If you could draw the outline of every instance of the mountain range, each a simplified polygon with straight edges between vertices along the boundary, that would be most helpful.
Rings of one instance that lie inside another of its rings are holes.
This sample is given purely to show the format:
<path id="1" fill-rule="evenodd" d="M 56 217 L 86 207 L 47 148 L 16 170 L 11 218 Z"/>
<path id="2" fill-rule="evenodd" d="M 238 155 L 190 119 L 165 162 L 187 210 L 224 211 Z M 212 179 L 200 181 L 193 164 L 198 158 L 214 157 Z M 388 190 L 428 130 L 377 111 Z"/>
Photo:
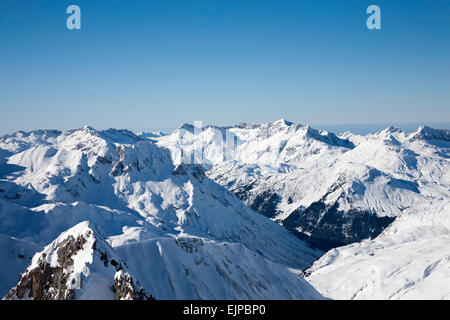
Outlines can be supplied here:
<path id="1" fill-rule="evenodd" d="M 284 228 L 246 207 L 235 195 L 208 178 L 200 165 L 173 164 L 169 151 L 127 130 L 96 131 L 88 126 L 81 129 L 63 132 L 53 131 L 18 132 L 0 139 L 0 146 L 2 154 L 0 193 L 1 275 L 0 294 L 10 298 L 56 297 L 77 299 L 113 297 L 114 290 L 89 290 L 96 278 L 112 289 L 117 272 L 122 271 L 143 285 L 143 290 L 156 299 L 252 299 L 261 298 L 293 299 L 322 297 L 298 274 L 324 253 L 297 238 Z M 49 272 L 63 274 L 66 285 L 42 280 L 36 282 L 29 279 Z M 125 268 L 112 268 L 110 263 L 101 269 L 102 251 Z M 67 242 L 76 248 L 62 251 L 60 244 Z M 91 246 L 93 242 L 100 244 L 103 250 L 98 251 Z M 79 242 L 77 235 L 68 238 L 69 234 L 84 235 Z M 64 259 L 57 259 L 63 251 Z"/>
<path id="2" fill-rule="evenodd" d="M 112 129 L 102 131 L 87 127 L 66 131 L 44 130 L 14 133 L 0 137 L 0 295 L 8 299 L 357 299 L 450 298 L 450 287 L 441 284 L 450 274 L 450 254 L 446 248 L 450 234 L 450 176 L 449 169 L 450 131 L 421 127 L 411 134 L 392 127 L 379 132 L 362 136 L 347 132 L 339 135 L 283 120 L 264 124 L 242 124 L 230 127 L 184 125 L 170 134 L 142 133 Z"/>

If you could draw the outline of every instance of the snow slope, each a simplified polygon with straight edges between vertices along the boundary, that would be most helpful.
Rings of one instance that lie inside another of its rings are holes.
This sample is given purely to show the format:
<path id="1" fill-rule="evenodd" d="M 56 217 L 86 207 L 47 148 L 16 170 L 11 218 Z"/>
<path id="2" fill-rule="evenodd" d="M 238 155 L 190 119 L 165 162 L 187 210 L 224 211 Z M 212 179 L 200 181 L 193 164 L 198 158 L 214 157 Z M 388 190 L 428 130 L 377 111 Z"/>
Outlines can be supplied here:
<path id="1" fill-rule="evenodd" d="M 193 237 L 178 237 L 174 239 L 154 239 L 117 247 L 116 249 L 126 261 L 131 270 L 140 275 L 144 287 L 155 294 L 158 299 L 324 299 L 299 275 L 300 271 L 290 269 L 285 266 L 269 261 L 258 254 L 237 243 L 219 242 Z"/>
<path id="2" fill-rule="evenodd" d="M 0 261 L 2 261 L 2 266 L 0 274 L 0 280 L 1 288 L 0 297 L 7 293 L 10 288 L 14 287 L 17 283 L 18 275 L 25 270 L 30 263 L 34 254 L 41 249 L 40 246 L 32 242 L 11 237 L 4 235 L 0 235 Z"/>
<path id="3" fill-rule="evenodd" d="M 427 210 L 405 213 L 400 217 L 376 239 L 370 240 L 331 250 L 317 261 L 307 272 L 309 281 L 325 296 L 335 299 L 450 299 L 450 288 L 448 281 L 450 274 L 450 250 L 448 245 L 450 240 L 450 203 L 447 199 L 446 203 Z"/>

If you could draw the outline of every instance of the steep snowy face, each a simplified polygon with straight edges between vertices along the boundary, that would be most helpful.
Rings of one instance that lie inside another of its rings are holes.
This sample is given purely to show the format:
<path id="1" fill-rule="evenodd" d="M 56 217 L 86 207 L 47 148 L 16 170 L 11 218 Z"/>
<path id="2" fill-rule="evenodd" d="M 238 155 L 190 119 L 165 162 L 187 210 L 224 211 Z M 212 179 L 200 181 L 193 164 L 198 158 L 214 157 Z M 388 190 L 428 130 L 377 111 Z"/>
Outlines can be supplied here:
<path id="1" fill-rule="evenodd" d="M 174 239 L 163 238 L 123 245 L 116 248 L 134 274 L 139 274 L 143 285 L 149 292 L 158 291 L 157 298 L 166 299 L 324 299 L 321 295 L 300 276 L 300 271 L 269 261 L 258 254 L 237 243 L 218 242 L 196 237 L 178 237 Z"/>
<path id="2" fill-rule="evenodd" d="M 117 247 L 154 239 L 193 236 L 224 242 L 237 243 L 269 260 L 295 268 L 305 269 L 324 252 L 312 248 L 295 237 L 281 226 L 263 217 L 247 207 L 232 193 L 209 179 L 200 165 L 174 165 L 169 150 L 125 130 L 97 131 L 89 127 L 78 130 L 55 132 L 39 131 L 31 133 L 18 133 L 0 139 L 0 148 L 3 157 L 0 163 L 0 234 L 36 244 L 40 249 L 66 230 L 83 221 L 93 222 L 112 246 Z M 2 283 L 0 289 L 4 295 L 11 288 Z M 7 268 L 7 261 L 0 264 L 1 271 Z M 128 278 L 117 276 L 119 280 Z"/>
<path id="3" fill-rule="evenodd" d="M 124 263 L 96 230 L 87 222 L 82 222 L 62 234 L 40 252 L 34 255 L 30 265 L 20 277 L 18 284 L 6 295 L 4 299 L 33 299 L 56 300 L 89 299 L 146 299 L 151 298 L 129 274 Z"/>
<path id="4" fill-rule="evenodd" d="M 4 296 L 9 290 L 17 284 L 18 279 L 18 275 L 26 269 L 35 253 L 42 249 L 42 247 L 32 242 L 7 236 L 2 234 L 0 237 L 0 298 Z"/>
<path id="5" fill-rule="evenodd" d="M 214 131 L 212 127 L 207 127 L 202 130 L 179 130 L 158 140 L 160 144 L 166 146 L 175 158 L 181 154 L 190 154 L 195 132 L 199 132 L 208 177 L 230 190 L 254 210 L 282 224 L 300 237 L 325 250 L 376 236 L 404 211 L 448 198 L 449 181 L 449 131 L 422 127 L 410 134 L 392 127 L 375 134 L 359 136 L 348 133 L 338 136 L 280 120 L 276 122 L 263 125 L 243 125 Z M 237 144 L 235 156 L 224 160 L 218 156 L 220 150 L 217 146 L 219 131 L 223 136 L 234 135 Z M 178 161 L 184 160 L 179 156 Z"/>
<path id="6" fill-rule="evenodd" d="M 323 295 L 335 299 L 450 299 L 450 288 L 447 284 L 450 273 L 450 252 L 448 245 L 450 238 L 450 202 L 447 198 L 447 202 L 442 202 L 430 207 L 425 205 L 418 209 L 405 212 L 398 218 L 376 239 L 346 246 L 331 250 L 317 261 L 313 265 L 307 272 L 307 278 Z"/>
<path id="7" fill-rule="evenodd" d="M 442 129 L 434 129 L 426 126 L 422 126 L 414 133 L 409 137 L 408 137 L 410 141 L 425 141 L 429 143 L 433 143 L 443 147 L 450 148 L 450 131 Z"/>

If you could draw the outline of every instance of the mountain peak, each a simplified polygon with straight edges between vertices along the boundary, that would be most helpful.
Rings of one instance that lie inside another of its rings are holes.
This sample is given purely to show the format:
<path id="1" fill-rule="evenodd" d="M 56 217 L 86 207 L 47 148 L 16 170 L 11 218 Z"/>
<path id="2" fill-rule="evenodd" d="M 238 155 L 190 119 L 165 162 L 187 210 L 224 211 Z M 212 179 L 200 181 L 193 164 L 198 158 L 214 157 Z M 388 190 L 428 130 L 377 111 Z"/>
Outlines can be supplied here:
<path id="1" fill-rule="evenodd" d="M 30 265 L 20 277 L 19 282 L 4 298 L 13 300 L 32 299 L 72 300 L 77 299 L 124 299 L 145 298 L 149 296 L 140 288 L 136 291 L 136 285 L 126 269 L 125 263 L 118 257 L 114 251 L 90 222 L 85 221 L 78 224 L 61 234 L 42 251 L 35 254 Z"/>
<path id="2" fill-rule="evenodd" d="M 83 131 L 88 132 L 86 133 L 90 133 L 97 132 L 95 131 L 97 130 L 92 127 L 88 125 L 84 125 L 81 129 Z"/>
<path id="3" fill-rule="evenodd" d="M 418 140 L 423 140 L 427 141 L 436 140 L 442 140 L 440 141 L 450 142 L 450 132 L 449 130 L 441 129 L 436 129 L 426 126 L 420 126 L 412 135 L 410 139 L 411 141 Z"/>
<path id="4" fill-rule="evenodd" d="M 391 133 L 402 132 L 400 128 L 392 126 L 388 127 L 381 132 Z"/>
<path id="5" fill-rule="evenodd" d="M 277 126 L 290 126 L 294 124 L 295 123 L 286 120 L 282 118 L 270 124 Z"/>

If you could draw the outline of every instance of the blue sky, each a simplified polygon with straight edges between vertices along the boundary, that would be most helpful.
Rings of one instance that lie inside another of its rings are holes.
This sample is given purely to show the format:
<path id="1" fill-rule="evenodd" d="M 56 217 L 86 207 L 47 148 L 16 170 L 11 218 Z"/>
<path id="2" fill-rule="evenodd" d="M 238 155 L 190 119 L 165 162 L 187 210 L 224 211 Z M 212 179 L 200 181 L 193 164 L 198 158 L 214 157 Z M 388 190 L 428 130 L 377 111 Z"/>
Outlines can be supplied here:
<path id="1" fill-rule="evenodd" d="M 347 125 L 429 123 L 450 123 L 450 0 L 370 0 L 291 0 L 160 0 L 156 1 L 120 0 L 50 0 L 44 1 L 0 0 L 0 133 L 41 128 L 76 128 L 87 124 L 97 128 L 166 129 L 199 119 L 205 124 L 226 125 L 243 122 L 266 122 L 283 118 L 297 122 L 315 125 Z M 80 5 L 82 15 L 82 30 L 69 31 L 66 27 L 66 8 L 72 4 Z M 382 30 L 366 29 L 366 9 L 372 3 L 381 7 Z"/>

